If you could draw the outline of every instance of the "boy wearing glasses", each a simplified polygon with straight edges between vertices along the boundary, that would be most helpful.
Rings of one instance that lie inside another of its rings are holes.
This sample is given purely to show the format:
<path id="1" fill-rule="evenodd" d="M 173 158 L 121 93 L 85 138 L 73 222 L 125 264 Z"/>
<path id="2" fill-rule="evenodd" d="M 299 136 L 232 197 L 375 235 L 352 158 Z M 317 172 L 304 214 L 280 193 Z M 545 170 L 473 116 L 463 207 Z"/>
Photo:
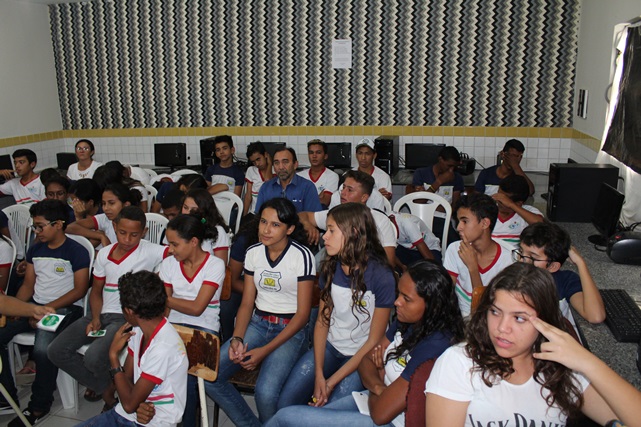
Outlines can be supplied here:
<path id="1" fill-rule="evenodd" d="M 549 271 L 554 278 L 559 296 L 561 312 L 575 326 L 569 306 L 571 305 L 581 316 L 591 323 L 602 323 L 605 318 L 605 308 L 598 289 L 595 284 L 588 269 L 587 264 L 571 243 L 568 233 L 556 224 L 545 221 L 528 226 L 521 234 L 520 249 L 514 251 L 514 260 L 529 263 Z M 560 270 L 567 257 L 576 265 L 579 274 L 568 270 Z"/>
<path id="2" fill-rule="evenodd" d="M 0 195 L 9 195 L 13 196 L 17 204 L 23 204 L 30 205 L 44 199 L 45 197 L 45 190 L 39 176 L 33 172 L 37 164 L 37 156 L 32 150 L 26 149 L 18 149 L 12 155 L 14 163 L 14 170 L 0 170 L 0 174 L 6 181 L 0 185 Z M 14 171 L 19 177 L 14 179 L 13 175 Z"/>
<path id="3" fill-rule="evenodd" d="M 52 404 L 58 370 L 47 357 L 47 348 L 51 342 L 64 328 L 82 315 L 82 299 L 87 291 L 89 276 L 89 256 L 86 249 L 74 240 L 67 238 L 64 232 L 66 225 L 67 214 L 64 204 L 57 200 L 45 200 L 30 207 L 36 239 L 27 252 L 26 259 L 27 263 L 24 281 L 17 295 L 18 299 L 53 308 L 59 314 L 66 316 L 56 331 L 50 332 L 35 328 L 35 343 L 33 349 L 33 355 L 37 368 L 30 401 L 23 414 L 33 425 L 48 413 Z M 0 374 L 0 381 L 17 402 L 17 391 L 10 370 L 7 345 L 15 335 L 23 332 L 34 331 L 35 323 L 33 319 L 23 317 L 8 321 L 6 326 L 0 329 L 0 356 L 5 367 Z M 11 427 L 23 426 L 21 420 L 17 417 L 7 425 Z"/>

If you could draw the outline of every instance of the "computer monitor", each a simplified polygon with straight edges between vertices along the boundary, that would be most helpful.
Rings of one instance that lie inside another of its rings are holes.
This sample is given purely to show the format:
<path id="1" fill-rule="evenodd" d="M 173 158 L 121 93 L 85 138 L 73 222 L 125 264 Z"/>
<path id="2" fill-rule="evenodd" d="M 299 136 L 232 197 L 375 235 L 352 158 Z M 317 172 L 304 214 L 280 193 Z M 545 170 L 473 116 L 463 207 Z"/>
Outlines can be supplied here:
<path id="1" fill-rule="evenodd" d="M 11 155 L 7 154 L 5 155 L 1 155 L 0 158 L 0 170 L 13 170 L 14 166 L 13 161 Z"/>
<path id="2" fill-rule="evenodd" d="M 608 184 L 603 182 L 599 191 L 592 217 L 592 223 L 599 233 L 599 234 L 589 236 L 588 240 L 592 243 L 599 246 L 607 246 L 608 238 L 616 233 L 620 215 L 624 201 L 624 195 Z"/>
<path id="3" fill-rule="evenodd" d="M 405 169 L 416 169 L 433 165 L 438 162 L 438 155 L 445 146 L 445 144 L 431 144 L 412 143 L 408 144 L 405 144 Z"/>
<path id="4" fill-rule="evenodd" d="M 333 170 L 334 169 L 351 169 L 352 161 L 351 155 L 352 147 L 352 143 L 342 142 L 336 142 L 334 143 L 326 143 L 328 157 L 326 161 L 326 166 Z"/>
<path id="5" fill-rule="evenodd" d="M 186 145 L 185 143 L 163 143 L 161 144 L 154 144 L 154 161 L 156 166 L 169 167 L 172 171 L 176 167 L 187 166 Z"/>
<path id="6" fill-rule="evenodd" d="M 56 153 L 57 163 L 57 169 L 63 170 L 67 170 L 71 164 L 77 163 L 77 158 L 75 153 L 71 152 L 64 153 Z"/>
<path id="7" fill-rule="evenodd" d="M 277 149 L 281 147 L 285 147 L 287 143 L 283 142 L 261 142 L 265 148 L 266 152 L 269 153 L 273 160 L 273 158 L 274 154 Z"/>

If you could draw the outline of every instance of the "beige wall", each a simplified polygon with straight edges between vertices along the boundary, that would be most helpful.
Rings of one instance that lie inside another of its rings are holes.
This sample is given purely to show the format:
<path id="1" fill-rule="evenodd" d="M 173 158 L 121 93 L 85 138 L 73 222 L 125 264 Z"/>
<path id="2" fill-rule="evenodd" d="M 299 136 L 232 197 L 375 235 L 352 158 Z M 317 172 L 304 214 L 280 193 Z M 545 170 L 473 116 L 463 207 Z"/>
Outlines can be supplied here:
<path id="1" fill-rule="evenodd" d="M 10 0 L 0 0 L 0 138 L 54 131 L 62 128 L 49 20 L 48 6 Z"/>
<path id="2" fill-rule="evenodd" d="M 641 14 L 641 2 L 637 0 L 582 0 L 576 77 L 575 82 L 575 98 L 580 88 L 589 90 L 588 115 L 587 120 L 574 115 L 573 127 L 577 130 L 600 140 L 603 132 L 607 105 L 605 95 L 609 82 L 614 26 L 620 23 L 626 22 Z M 573 112 L 576 114 L 576 100 Z"/>

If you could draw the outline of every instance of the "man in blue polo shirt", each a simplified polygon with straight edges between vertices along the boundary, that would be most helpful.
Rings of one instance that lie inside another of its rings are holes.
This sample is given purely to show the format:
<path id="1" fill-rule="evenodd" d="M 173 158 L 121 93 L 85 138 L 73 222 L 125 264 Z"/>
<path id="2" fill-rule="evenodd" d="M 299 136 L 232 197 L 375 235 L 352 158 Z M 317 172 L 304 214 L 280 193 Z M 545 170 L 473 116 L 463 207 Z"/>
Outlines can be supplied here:
<path id="1" fill-rule="evenodd" d="M 296 208 L 297 212 L 307 211 L 308 212 L 316 212 L 322 210 L 322 208 L 316 188 L 312 182 L 301 177 L 296 174 L 296 169 L 298 165 L 296 153 L 291 147 L 283 147 L 276 150 L 273 157 L 273 168 L 277 176 L 266 182 L 262 185 L 259 191 L 256 204 L 256 213 L 264 202 L 273 198 L 283 197 L 293 202 Z"/>

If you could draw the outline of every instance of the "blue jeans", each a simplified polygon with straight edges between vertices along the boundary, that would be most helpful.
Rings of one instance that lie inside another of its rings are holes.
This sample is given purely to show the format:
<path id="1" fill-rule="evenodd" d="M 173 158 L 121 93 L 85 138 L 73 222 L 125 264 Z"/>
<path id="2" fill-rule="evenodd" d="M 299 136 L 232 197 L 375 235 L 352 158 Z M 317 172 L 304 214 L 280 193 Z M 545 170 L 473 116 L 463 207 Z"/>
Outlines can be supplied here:
<path id="1" fill-rule="evenodd" d="M 369 416 L 360 414 L 351 394 L 319 408 L 304 405 L 292 406 L 281 409 L 263 427 L 284 427 L 289 426 L 293 427 L 316 426 L 323 425 L 332 426 L 367 427 L 373 427 L 377 426 Z M 385 426 L 393 427 L 392 422 Z"/>
<path id="2" fill-rule="evenodd" d="M 28 318 L 20 318 L 14 321 L 8 321 L 5 327 L 0 329 L 0 354 L 4 368 L 0 376 L 0 380 L 12 397 L 17 401 L 17 390 L 14 383 L 8 358 L 8 344 L 14 336 L 24 332 L 35 331 L 35 340 L 33 350 L 33 359 L 36 363 L 37 370 L 34 381 L 31 387 L 32 393 L 29 408 L 36 412 L 49 412 L 54 399 L 53 394 L 56 387 L 56 381 L 58 369 L 48 358 L 47 349 L 49 345 L 57 335 L 82 315 L 82 306 L 68 306 L 59 309 L 55 312 L 66 316 L 56 331 L 52 332 L 31 328 Z"/>
<path id="3" fill-rule="evenodd" d="M 85 332 L 87 326 L 91 321 L 91 315 L 87 315 L 73 323 L 56 337 L 48 348 L 48 356 L 52 363 L 70 375 L 80 383 L 98 394 L 102 394 L 111 383 L 111 378 L 108 372 L 110 368 L 109 351 L 114 336 L 118 330 L 125 322 L 123 314 L 119 313 L 106 313 L 100 315 L 101 328 L 106 330 L 105 336 L 98 338 L 88 337 Z M 76 351 L 85 344 L 91 344 L 83 357 Z"/>
<path id="4" fill-rule="evenodd" d="M 284 386 L 278 401 L 278 409 L 294 405 L 303 405 L 308 403 L 314 391 L 315 381 L 315 365 L 313 348 L 301 357 L 289 376 Z M 357 371 L 354 371 L 336 385 L 329 399 L 330 403 L 346 396 L 351 396 L 351 392 L 361 390 L 364 388 Z M 323 371 L 324 377 L 327 379 L 342 367 L 351 357 L 343 355 L 328 342 L 326 344 Z"/>
<path id="5" fill-rule="evenodd" d="M 139 424 L 129 420 L 116 413 L 115 408 L 108 411 L 103 413 L 102 413 L 76 425 L 75 427 L 117 427 L 115 426 L 134 427 L 139 426 Z"/>
<path id="6" fill-rule="evenodd" d="M 255 400 L 260 418 L 256 418 L 252 411 L 238 391 L 228 380 L 235 373 L 241 369 L 240 365 L 231 361 L 228 356 L 230 342 L 228 341 L 221 347 L 221 358 L 217 382 L 205 382 L 206 394 L 219 405 L 236 426 L 259 426 L 275 414 L 278 400 L 281 390 L 292 368 L 306 347 L 306 328 L 302 328 L 297 333 L 267 356 L 262 362 L 255 389 Z M 274 339 L 287 325 L 270 323 L 254 313 L 251 319 L 244 337 L 244 341 L 248 346 L 249 350 L 266 345 Z"/>

